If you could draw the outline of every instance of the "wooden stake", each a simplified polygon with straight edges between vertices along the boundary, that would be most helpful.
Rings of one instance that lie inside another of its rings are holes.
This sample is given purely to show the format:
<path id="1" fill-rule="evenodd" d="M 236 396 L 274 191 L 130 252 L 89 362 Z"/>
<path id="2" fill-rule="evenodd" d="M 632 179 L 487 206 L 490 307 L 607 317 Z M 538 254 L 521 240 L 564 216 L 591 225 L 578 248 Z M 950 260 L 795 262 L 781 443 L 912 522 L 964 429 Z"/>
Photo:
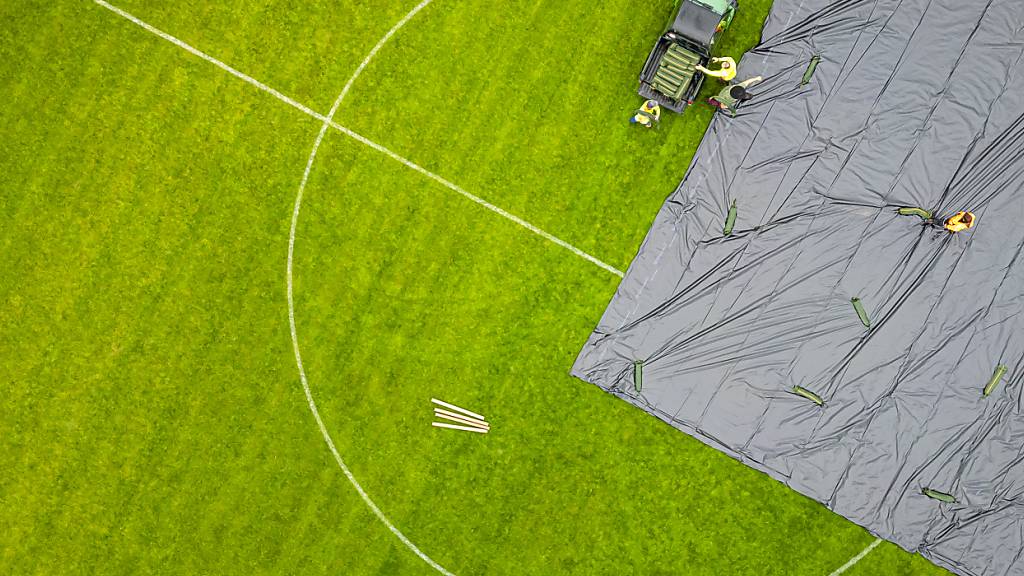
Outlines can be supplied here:
<path id="1" fill-rule="evenodd" d="M 435 398 L 431 398 L 431 401 L 436 404 L 464 414 L 478 420 L 484 421 L 487 419 L 481 415 Z"/>
<path id="2" fill-rule="evenodd" d="M 462 426 L 443 423 L 436 422 L 432 422 L 432 426 L 442 428 L 467 431 L 485 434 L 489 431 L 486 429 L 478 428 L 476 427 Z"/>
<path id="3" fill-rule="evenodd" d="M 436 417 L 466 424 L 482 428 L 489 429 L 489 424 L 485 421 L 473 419 L 456 413 L 441 409 L 435 408 L 434 412 Z"/>

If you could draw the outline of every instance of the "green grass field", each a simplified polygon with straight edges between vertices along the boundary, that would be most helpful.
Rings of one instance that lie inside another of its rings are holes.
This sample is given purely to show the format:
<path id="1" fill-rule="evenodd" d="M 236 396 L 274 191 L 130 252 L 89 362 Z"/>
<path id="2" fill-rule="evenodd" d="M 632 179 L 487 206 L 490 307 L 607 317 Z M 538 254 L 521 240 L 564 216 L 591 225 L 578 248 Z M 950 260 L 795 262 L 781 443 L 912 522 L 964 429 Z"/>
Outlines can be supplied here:
<path id="1" fill-rule="evenodd" d="M 320 122 L 92 2 L 12 2 L 0 3 L 0 254 L 0 376 L 4 385 L 0 408 L 0 574 L 437 574 L 375 518 L 336 464 L 308 408 L 292 349 L 286 292 L 286 262 L 294 199 Z M 875 540 L 870 534 L 784 487 L 567 373 L 620 279 L 335 130 L 327 131 L 306 189 L 294 247 L 295 318 L 309 385 L 339 453 L 382 511 L 418 547 L 453 574 L 468 575 L 828 575 Z M 355 83 L 334 120 L 618 268 L 626 269 L 664 198 L 681 179 L 712 114 L 704 104 L 665 119 L 657 132 L 629 126 L 638 71 L 673 9 L 670 0 L 644 5 L 623 0 L 523 3 L 435 0 L 387 42 Z M 221 3 L 122 0 L 117 6 L 324 114 L 373 45 L 415 4 L 415 0 L 350 3 L 229 0 Z M 945 573 L 886 542 L 845 573 L 853 575 Z M 430 428 L 432 395 L 487 414 L 494 430 L 486 436 Z M 756 42 L 771 0 L 742 0 L 741 10 L 720 51 L 738 56 Z"/>

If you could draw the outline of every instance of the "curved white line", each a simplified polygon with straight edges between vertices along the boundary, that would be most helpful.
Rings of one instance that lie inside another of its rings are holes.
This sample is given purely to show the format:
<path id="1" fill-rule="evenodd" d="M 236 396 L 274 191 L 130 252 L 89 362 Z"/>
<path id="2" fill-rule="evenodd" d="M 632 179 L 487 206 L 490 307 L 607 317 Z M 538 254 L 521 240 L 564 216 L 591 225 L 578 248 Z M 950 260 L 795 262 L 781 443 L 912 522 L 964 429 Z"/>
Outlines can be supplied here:
<path id="1" fill-rule="evenodd" d="M 838 576 L 842 574 L 847 570 L 856 564 L 868 554 L 877 546 L 882 543 L 882 539 L 876 538 L 874 541 L 858 554 L 852 558 L 845 564 L 830 574 L 829 576 Z"/>
<path id="2" fill-rule="evenodd" d="M 319 147 L 327 130 L 332 124 L 332 119 L 354 82 L 385 43 L 416 14 L 433 0 L 423 0 L 400 20 L 379 40 L 349 79 L 325 118 L 311 151 L 297 193 L 291 223 L 289 238 L 286 279 L 289 323 L 294 352 L 302 386 L 311 412 L 327 445 L 345 476 L 371 511 L 405 546 L 438 572 L 446 576 L 455 576 L 424 553 L 395 526 L 390 521 L 370 497 L 347 466 L 337 449 L 324 423 L 311 392 L 303 364 L 297 334 L 294 310 L 293 287 L 293 267 L 296 230 L 304 190 Z"/>
<path id="3" fill-rule="evenodd" d="M 205 53 L 169 34 L 158 29 L 103 0 L 92 0 L 97 4 L 107 9 L 165 40 L 214 65 L 308 115 L 327 124 L 355 140 L 432 179 L 440 184 L 491 211 L 523 227 L 528 230 L 621 278 L 625 276 L 623 272 L 570 244 L 499 207 L 466 191 L 457 185 L 359 134 L 337 123 L 331 119 L 353 83 L 376 53 L 383 45 L 412 15 L 428 2 L 416 7 L 410 14 L 390 30 L 363 61 L 349 80 L 331 110 L 331 116 L 325 116 L 317 112 L 246 74 Z"/>
<path id="4" fill-rule="evenodd" d="M 425 0 L 415 7 L 393 27 L 373 48 L 348 81 L 326 117 L 215 58 L 160 30 L 103 0 L 92 0 L 97 4 L 111 11 L 162 38 L 209 62 L 312 117 L 322 121 L 323 125 L 315 141 L 297 193 L 290 231 L 287 270 L 287 296 L 289 308 L 290 331 L 300 377 L 310 409 L 331 452 L 345 475 L 374 514 L 413 552 L 440 573 L 446 576 L 455 576 L 427 556 L 396 528 L 376 505 L 358 482 L 340 456 L 323 422 L 311 393 L 301 358 L 294 317 L 293 288 L 292 276 L 295 234 L 304 189 L 317 152 L 327 128 L 332 127 L 361 142 L 424 174 L 468 198 L 504 216 L 577 254 L 620 277 L 624 274 L 589 255 L 463 190 L 450 182 L 401 157 L 387 149 L 333 122 L 333 116 L 355 81 L 382 46 L 413 16 L 433 0 Z M 839 576 L 858 562 L 881 543 L 881 538 L 876 540 L 829 576 Z"/>

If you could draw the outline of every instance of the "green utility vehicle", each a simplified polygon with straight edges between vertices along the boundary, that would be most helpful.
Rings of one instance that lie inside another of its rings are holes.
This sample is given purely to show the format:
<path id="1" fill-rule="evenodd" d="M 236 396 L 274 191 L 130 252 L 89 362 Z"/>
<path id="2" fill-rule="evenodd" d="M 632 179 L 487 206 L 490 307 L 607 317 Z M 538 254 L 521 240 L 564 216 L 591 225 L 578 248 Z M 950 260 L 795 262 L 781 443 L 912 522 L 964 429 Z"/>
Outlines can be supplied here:
<path id="1" fill-rule="evenodd" d="M 639 94 L 645 98 L 657 101 L 664 108 L 680 113 L 693 101 L 702 86 L 704 74 L 695 69 L 697 65 L 707 67 L 715 43 L 719 36 L 731 23 L 737 8 L 737 0 L 682 0 L 679 10 L 667 30 L 659 39 L 648 57 L 640 77 Z"/>

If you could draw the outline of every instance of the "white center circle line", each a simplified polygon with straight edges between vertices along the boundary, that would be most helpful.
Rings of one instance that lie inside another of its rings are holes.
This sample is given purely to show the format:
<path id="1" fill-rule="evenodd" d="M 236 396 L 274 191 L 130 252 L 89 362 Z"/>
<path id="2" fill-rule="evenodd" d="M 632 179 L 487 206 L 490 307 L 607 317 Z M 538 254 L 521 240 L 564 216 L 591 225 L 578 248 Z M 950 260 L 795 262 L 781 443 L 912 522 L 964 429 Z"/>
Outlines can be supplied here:
<path id="1" fill-rule="evenodd" d="M 158 29 L 103 0 L 92 0 L 98 5 L 124 18 L 196 56 L 207 61 L 308 115 L 322 121 L 323 125 L 316 139 L 305 169 L 296 198 L 290 230 L 287 269 L 287 293 L 291 336 L 301 382 L 311 411 L 332 454 L 347 478 L 373 513 L 401 542 L 429 565 L 445 576 L 455 576 L 424 553 L 391 523 L 358 482 L 340 456 L 323 422 L 311 393 L 302 362 L 294 319 L 293 282 L 292 276 L 295 234 L 302 197 L 311 168 L 327 127 L 332 127 L 446 186 L 454 191 L 536 233 L 620 277 L 623 273 L 517 217 L 465 191 L 448 181 L 377 144 L 334 122 L 333 117 L 351 86 L 382 46 L 411 18 L 432 1 L 425 0 L 415 7 L 393 27 L 374 47 L 348 81 L 326 117 L 217 59 Z M 881 543 L 882 539 L 877 539 L 829 576 L 837 576 L 853 566 Z"/>
<path id="2" fill-rule="evenodd" d="M 315 140 L 299 186 L 294 205 L 289 236 L 286 279 L 289 323 L 292 343 L 301 382 L 309 408 L 327 445 L 339 467 L 365 503 L 379 520 L 410 550 L 439 573 L 448 576 L 455 576 L 427 555 L 401 532 L 387 517 L 370 497 L 343 460 L 332 439 L 320 414 L 312 394 L 304 368 L 297 333 L 294 309 L 293 286 L 293 266 L 296 231 L 304 190 L 319 148 L 327 129 L 332 126 L 332 119 L 354 82 L 385 43 L 416 14 L 433 0 L 423 0 L 394 25 L 375 45 L 349 79 L 328 113 Z"/>

